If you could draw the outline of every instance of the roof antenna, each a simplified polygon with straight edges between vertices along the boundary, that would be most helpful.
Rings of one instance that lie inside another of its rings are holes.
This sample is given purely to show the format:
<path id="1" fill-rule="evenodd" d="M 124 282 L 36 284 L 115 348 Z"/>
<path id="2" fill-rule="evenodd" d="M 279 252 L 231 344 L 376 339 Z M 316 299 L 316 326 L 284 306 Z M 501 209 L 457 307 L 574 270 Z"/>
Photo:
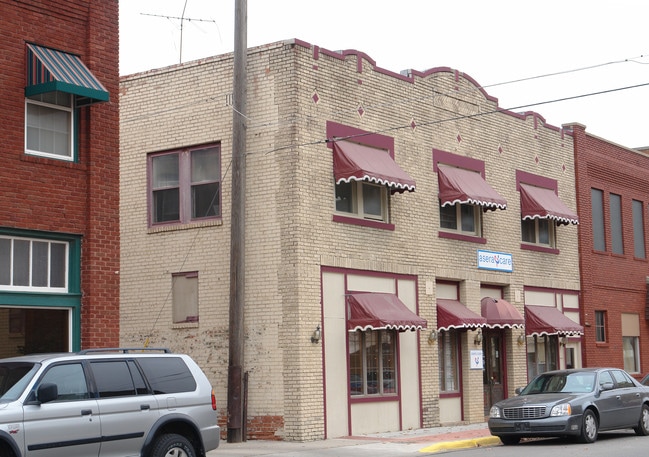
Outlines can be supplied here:
<path id="1" fill-rule="evenodd" d="M 183 30 L 185 21 L 192 22 L 190 21 L 201 22 L 209 22 L 217 24 L 215 20 L 200 19 L 194 18 L 186 18 L 185 13 L 188 0 L 185 1 L 181 17 L 144 13 L 139 13 L 142 15 L 155 17 L 159 17 L 167 19 L 175 19 L 180 21 L 180 42 L 179 59 L 179 63 L 182 63 L 183 37 Z"/>

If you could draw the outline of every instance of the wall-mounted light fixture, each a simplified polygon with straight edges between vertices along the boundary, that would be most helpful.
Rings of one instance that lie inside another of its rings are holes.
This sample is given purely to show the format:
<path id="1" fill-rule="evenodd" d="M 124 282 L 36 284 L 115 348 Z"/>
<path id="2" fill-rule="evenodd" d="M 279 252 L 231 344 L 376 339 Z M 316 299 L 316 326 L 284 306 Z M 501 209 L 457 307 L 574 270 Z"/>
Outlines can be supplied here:
<path id="1" fill-rule="evenodd" d="M 314 344 L 319 342 L 321 338 L 321 330 L 319 325 L 318 325 L 312 334 L 311 338 L 311 342 L 314 343 Z"/>
<path id="2" fill-rule="evenodd" d="M 433 344 L 438 338 L 438 333 L 436 329 L 432 329 L 430 333 L 428 338 L 428 342 L 429 344 Z"/>
<path id="3" fill-rule="evenodd" d="M 567 343 L 567 338 L 568 337 L 564 336 L 560 338 L 560 342 L 561 346 L 565 347 Z"/>
<path id="4" fill-rule="evenodd" d="M 518 345 L 523 346 L 525 342 L 525 336 L 523 332 L 521 332 L 518 337 L 517 339 Z"/>
<path id="5" fill-rule="evenodd" d="M 482 330 L 480 329 L 478 329 L 478 331 L 474 338 L 474 343 L 475 345 L 479 345 L 481 344 L 483 339 Z"/>

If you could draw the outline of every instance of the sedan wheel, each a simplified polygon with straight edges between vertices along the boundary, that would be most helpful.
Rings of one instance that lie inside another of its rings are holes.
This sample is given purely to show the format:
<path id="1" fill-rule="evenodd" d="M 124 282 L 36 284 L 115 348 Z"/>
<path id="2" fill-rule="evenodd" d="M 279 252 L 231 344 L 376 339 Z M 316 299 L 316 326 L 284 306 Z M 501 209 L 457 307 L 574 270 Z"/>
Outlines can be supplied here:
<path id="1" fill-rule="evenodd" d="M 643 404 L 641 414 L 639 421 L 638 426 L 634 428 L 635 433 L 640 436 L 645 436 L 649 435 L 649 407 L 647 404 Z"/>
<path id="2" fill-rule="evenodd" d="M 582 424 L 581 433 L 579 437 L 579 441 L 583 443 L 592 443 L 596 441 L 598 434 L 598 421 L 595 415 L 592 410 L 589 409 L 584 412 L 582 420 Z"/>

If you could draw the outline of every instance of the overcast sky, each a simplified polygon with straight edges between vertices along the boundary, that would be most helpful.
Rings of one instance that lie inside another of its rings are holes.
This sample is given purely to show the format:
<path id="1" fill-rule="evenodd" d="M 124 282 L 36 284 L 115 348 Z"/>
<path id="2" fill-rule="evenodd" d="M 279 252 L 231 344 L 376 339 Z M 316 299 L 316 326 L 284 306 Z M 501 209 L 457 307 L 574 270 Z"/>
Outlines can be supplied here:
<path id="1" fill-rule="evenodd" d="M 587 126 L 587 132 L 628 147 L 649 146 L 649 42 L 648 36 L 649 0 L 546 0 L 542 2 L 519 0 L 411 0 L 407 1 L 365 0 L 248 0 L 248 46 L 252 47 L 287 39 L 296 38 L 329 50 L 353 49 L 366 53 L 380 67 L 396 72 L 406 69 L 424 70 L 442 66 L 456 69 L 469 75 L 491 95 L 499 99 L 499 106 L 517 111 L 534 110 L 555 126 L 576 121 Z M 233 51 L 235 0 L 120 0 L 120 74 L 125 75 Z M 186 18 L 181 29 L 180 17 Z"/>

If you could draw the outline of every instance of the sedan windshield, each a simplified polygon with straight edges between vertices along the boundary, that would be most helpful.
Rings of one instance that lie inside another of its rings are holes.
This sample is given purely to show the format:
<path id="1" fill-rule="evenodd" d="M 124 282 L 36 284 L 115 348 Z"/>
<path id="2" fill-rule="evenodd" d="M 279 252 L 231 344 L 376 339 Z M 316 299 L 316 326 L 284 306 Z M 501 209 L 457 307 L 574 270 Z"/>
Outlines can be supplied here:
<path id="1" fill-rule="evenodd" d="M 521 395 L 548 393 L 585 393 L 593 391 L 595 384 L 595 373 L 589 372 L 575 372 L 571 373 L 553 373 L 543 374 L 534 379 L 521 393 Z"/>
<path id="2" fill-rule="evenodd" d="M 7 402 L 16 400 L 22 393 L 31 379 L 39 368 L 38 364 L 23 362 L 11 362 L 0 365 L 0 402 Z"/>

